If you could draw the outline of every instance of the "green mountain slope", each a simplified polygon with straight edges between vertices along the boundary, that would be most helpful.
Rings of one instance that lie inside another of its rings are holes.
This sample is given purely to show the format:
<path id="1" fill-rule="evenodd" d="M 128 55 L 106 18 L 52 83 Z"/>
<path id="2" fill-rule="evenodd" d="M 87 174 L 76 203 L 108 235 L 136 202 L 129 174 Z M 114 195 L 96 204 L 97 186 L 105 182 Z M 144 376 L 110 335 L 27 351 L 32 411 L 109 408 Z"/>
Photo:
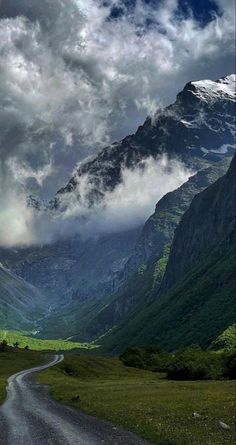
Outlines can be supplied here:
<path id="1" fill-rule="evenodd" d="M 210 348 L 210 349 L 215 350 L 229 349 L 236 348 L 236 323 L 234 323 L 234 324 L 230 326 L 225 330 L 211 343 Z"/>
<path id="2" fill-rule="evenodd" d="M 85 317 L 82 317 L 83 309 L 78 304 L 74 308 L 74 316 L 76 315 L 77 324 L 74 321 L 74 331 L 76 338 L 94 338 L 103 334 L 111 329 L 118 324 L 123 323 L 134 317 L 134 311 L 142 313 L 144 308 L 154 299 L 153 295 L 157 290 L 163 277 L 168 259 L 169 251 L 174 235 L 174 232 L 183 214 L 189 207 L 193 197 L 213 183 L 226 172 L 230 162 L 229 160 L 225 160 L 197 173 L 193 176 L 184 184 L 176 190 L 167 194 L 160 200 L 156 206 L 155 212 L 148 220 L 144 226 L 138 241 L 128 262 L 120 278 L 120 290 L 111 296 L 109 295 L 98 304 L 93 305 L 87 313 Z M 70 317 L 71 322 L 73 317 Z"/>
<path id="3" fill-rule="evenodd" d="M 235 182 L 236 160 L 234 156 L 227 174 L 214 183 L 206 190 L 195 197 L 189 209 L 184 216 L 176 231 L 165 276 L 162 283 L 162 293 L 170 288 L 188 272 L 195 263 L 201 259 L 203 261 L 207 252 L 217 247 L 224 252 L 228 250 L 233 244 L 235 221 Z"/>
<path id="4" fill-rule="evenodd" d="M 209 167 L 199 171 L 185 183 L 177 189 L 167 194 L 157 203 L 154 214 L 148 219 L 143 228 L 141 234 L 130 258 L 126 266 L 124 274 L 126 278 L 139 268 L 144 269 L 147 262 L 151 259 L 157 259 L 165 246 L 171 244 L 173 239 L 175 229 L 179 223 L 181 218 L 191 204 L 193 197 L 208 187 L 225 174 L 230 164 L 230 158 L 215 164 Z"/>
<path id="5" fill-rule="evenodd" d="M 180 346 L 195 343 L 207 346 L 225 329 L 234 322 L 235 292 L 234 265 L 235 267 L 234 233 L 235 209 L 234 205 L 235 191 L 235 156 L 229 170 L 225 176 L 195 197 L 189 209 L 183 217 L 176 231 L 165 275 L 159 291 L 153 290 L 152 297 L 147 304 L 142 304 L 129 314 L 128 320 L 112 329 L 102 340 L 105 348 L 110 351 L 117 351 L 130 344 L 159 343 L 169 349 L 174 349 Z"/>
<path id="6" fill-rule="evenodd" d="M 218 252 L 206 258 L 204 265 L 200 263 L 186 275 L 183 280 L 167 294 L 155 299 L 147 306 L 138 307 L 130 316 L 128 321 L 113 329 L 108 335 L 103 338 L 103 346 L 110 351 L 120 351 L 128 345 L 137 345 L 157 343 L 168 349 L 172 350 L 184 345 L 190 345 L 194 342 L 206 347 L 228 326 L 234 322 L 234 313 L 232 309 L 235 303 L 234 298 L 234 266 L 235 258 L 233 250 L 218 258 Z"/>

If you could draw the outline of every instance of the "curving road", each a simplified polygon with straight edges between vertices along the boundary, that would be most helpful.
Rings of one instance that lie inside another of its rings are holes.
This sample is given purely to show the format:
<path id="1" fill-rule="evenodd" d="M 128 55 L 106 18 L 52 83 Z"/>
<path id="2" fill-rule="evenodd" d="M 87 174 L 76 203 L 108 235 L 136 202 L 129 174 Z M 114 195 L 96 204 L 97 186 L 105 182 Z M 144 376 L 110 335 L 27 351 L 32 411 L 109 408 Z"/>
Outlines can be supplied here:
<path id="1" fill-rule="evenodd" d="M 49 396 L 47 388 L 41 385 L 36 384 L 34 380 L 34 373 L 41 371 L 57 364 L 63 360 L 63 355 L 55 355 L 51 361 L 44 365 L 17 373 L 8 379 L 8 396 L 5 402 L 0 409 L 0 445 L 108 445 L 149 445 L 146 441 L 109 423 L 85 414 L 79 413 L 72 409 L 54 402 Z"/>

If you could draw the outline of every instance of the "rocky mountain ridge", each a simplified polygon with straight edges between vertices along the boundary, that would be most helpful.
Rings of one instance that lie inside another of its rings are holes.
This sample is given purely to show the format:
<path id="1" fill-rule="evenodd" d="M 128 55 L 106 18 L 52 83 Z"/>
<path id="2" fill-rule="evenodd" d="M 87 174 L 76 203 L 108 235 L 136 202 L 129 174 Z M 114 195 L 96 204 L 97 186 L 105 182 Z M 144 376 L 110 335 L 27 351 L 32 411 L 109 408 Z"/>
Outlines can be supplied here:
<path id="1" fill-rule="evenodd" d="M 80 187 L 84 178 L 86 178 L 88 191 L 86 195 L 88 206 L 98 202 L 107 190 L 113 190 L 121 181 L 123 167 L 132 168 L 145 158 L 150 157 L 157 158 L 165 153 L 170 158 L 176 157 L 188 165 L 199 169 L 200 165 L 219 160 L 226 156 L 232 156 L 234 149 L 235 125 L 235 86 L 236 76 L 233 74 L 214 82 L 206 80 L 193 82 L 189 82 L 177 96 L 175 103 L 157 112 L 153 118 L 147 118 L 143 125 L 139 127 L 136 133 L 125 138 L 121 141 L 105 148 L 93 159 L 82 164 L 75 175 L 66 186 L 58 192 L 52 205 L 65 208 L 71 193 L 75 193 L 77 198 L 81 198 Z"/>

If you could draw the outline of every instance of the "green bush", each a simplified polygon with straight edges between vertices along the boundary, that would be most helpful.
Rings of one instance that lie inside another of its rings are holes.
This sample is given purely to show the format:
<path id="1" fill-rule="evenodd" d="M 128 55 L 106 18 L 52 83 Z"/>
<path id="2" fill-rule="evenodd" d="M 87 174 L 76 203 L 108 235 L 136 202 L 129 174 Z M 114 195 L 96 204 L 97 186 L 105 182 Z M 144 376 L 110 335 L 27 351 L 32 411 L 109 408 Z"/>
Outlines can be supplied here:
<path id="1" fill-rule="evenodd" d="M 236 379 L 236 350 L 234 350 L 224 356 L 224 377 L 226 377 L 230 379 Z"/>
<path id="2" fill-rule="evenodd" d="M 232 379 L 236 379 L 236 350 L 230 352 L 218 353 L 211 351 L 204 351 L 197 344 L 186 348 L 182 348 L 173 354 L 171 354 L 163 350 L 159 346 L 153 345 L 150 345 L 142 347 L 128 347 L 120 357 L 125 366 L 149 370 L 155 372 L 167 372 L 167 379 L 178 380 L 214 380 L 226 378 Z"/>
<path id="3" fill-rule="evenodd" d="M 171 354 L 168 353 L 162 350 L 159 346 L 155 345 L 144 346 L 139 348 L 137 347 L 128 347 L 125 351 L 120 357 L 121 361 L 127 366 L 159 372 L 157 371 L 166 371 L 170 363 L 171 359 Z"/>
<path id="4" fill-rule="evenodd" d="M 143 369 L 145 368 L 144 357 L 144 351 L 140 348 L 134 347 L 130 347 L 125 350 L 125 351 L 120 357 L 121 361 L 123 362 L 125 366 L 138 368 Z"/>
<path id="5" fill-rule="evenodd" d="M 176 353 L 173 359 L 168 368 L 167 373 L 167 378 L 175 380 L 201 380 L 218 379 L 223 376 L 224 367 L 223 362 L 222 355 L 209 352 L 203 351 L 198 347 L 191 347 L 180 350 Z"/>

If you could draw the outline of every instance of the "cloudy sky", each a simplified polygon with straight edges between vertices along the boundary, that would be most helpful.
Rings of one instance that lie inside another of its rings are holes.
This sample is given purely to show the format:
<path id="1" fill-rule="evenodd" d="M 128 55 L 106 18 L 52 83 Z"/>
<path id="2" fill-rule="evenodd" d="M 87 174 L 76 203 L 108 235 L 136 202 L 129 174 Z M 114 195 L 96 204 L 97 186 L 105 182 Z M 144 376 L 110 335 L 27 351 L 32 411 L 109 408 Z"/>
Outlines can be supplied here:
<path id="1" fill-rule="evenodd" d="M 17 229 L 21 238 L 22 223 L 26 231 L 32 217 L 25 205 L 25 198 L 19 199 L 19 189 L 24 197 L 31 192 L 46 199 L 52 198 L 56 191 L 66 184 L 78 162 L 94 154 L 109 143 L 135 131 L 138 125 L 158 108 L 175 100 L 175 96 L 189 80 L 207 78 L 216 79 L 234 71 L 234 0 L 228 0 L 66 0 L 0 0 L 0 229 L 3 218 L 5 230 L 17 207 Z M 20 214 L 28 216 L 20 221 Z M 2 238 L 7 236 L 2 229 Z"/>
<path id="2" fill-rule="evenodd" d="M 233 71 L 233 55 L 234 1 L 219 0 L 215 1 L 201 0 L 182 1 L 172 0 L 161 1 L 156 0 L 0 0 L 0 144 L 1 178 L 11 176 L 14 181 L 48 198 L 69 179 L 72 171 L 78 161 L 96 152 L 111 141 L 117 140 L 134 131 L 143 120 L 157 108 L 174 100 L 176 94 L 188 80 L 199 78 L 218 78 Z"/>

